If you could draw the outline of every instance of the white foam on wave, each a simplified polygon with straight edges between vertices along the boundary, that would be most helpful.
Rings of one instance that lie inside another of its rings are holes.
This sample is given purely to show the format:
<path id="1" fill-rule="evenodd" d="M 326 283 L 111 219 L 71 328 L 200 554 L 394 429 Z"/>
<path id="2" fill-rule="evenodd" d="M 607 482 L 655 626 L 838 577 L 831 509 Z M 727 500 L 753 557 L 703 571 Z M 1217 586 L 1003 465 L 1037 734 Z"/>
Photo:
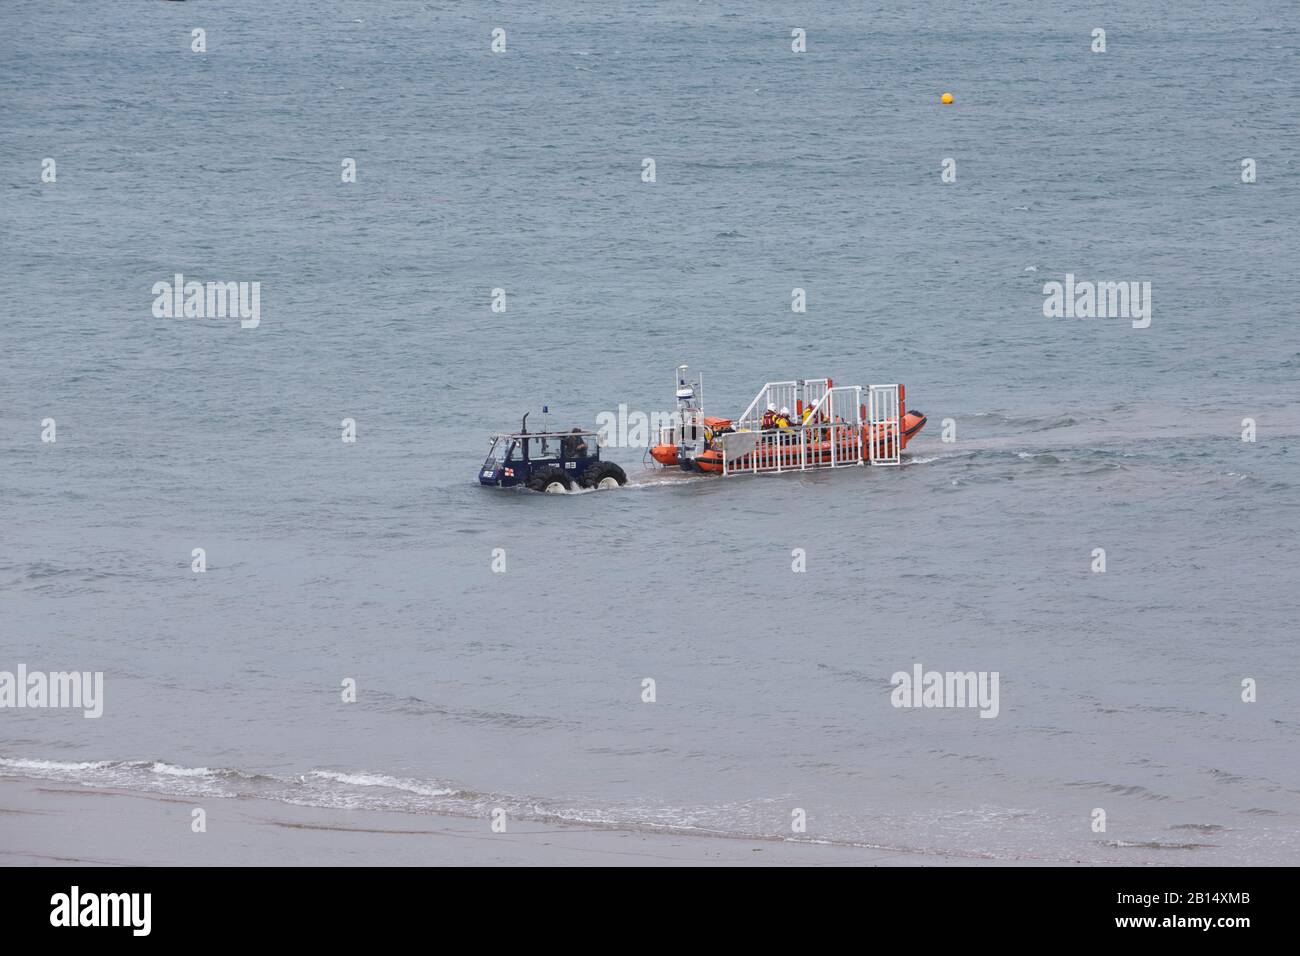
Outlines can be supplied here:
<path id="1" fill-rule="evenodd" d="M 649 488 L 692 483 L 708 480 L 712 480 L 718 476 L 683 474 L 679 476 L 656 478 L 637 478 L 629 477 L 628 484 L 623 488 Z"/>
<path id="2" fill-rule="evenodd" d="M 104 769 L 110 766 L 110 762 L 104 761 L 68 762 L 34 759 L 12 758 L 0 757 L 0 769 L 8 769 L 42 773 L 74 773 L 83 771 Z"/>
<path id="3" fill-rule="evenodd" d="M 171 765 L 161 761 L 154 761 L 150 767 L 151 772 L 166 776 L 189 777 L 209 777 L 214 775 L 214 771 L 204 767 L 190 768 Z"/>
<path id="4" fill-rule="evenodd" d="M 381 774 L 365 773 L 346 773 L 316 770 L 311 772 L 306 776 L 357 787 L 377 787 L 402 791 L 422 796 L 433 797 L 447 796 L 457 793 L 454 789 L 429 787 L 419 782 Z"/>
<path id="5" fill-rule="evenodd" d="M 138 786 L 153 790 L 161 786 L 177 788 L 189 793 L 197 785 L 206 793 L 215 786 L 224 790 L 222 779 L 245 780 L 254 779 L 237 771 L 175 765 L 162 761 L 63 761 L 39 759 L 0 757 L 0 772 L 39 778 L 71 779 L 87 785 Z M 306 783 L 309 778 L 350 787 L 384 789 L 432 798 L 456 795 L 459 791 L 427 782 L 362 771 L 353 773 L 316 770 L 296 778 L 299 783 Z M 268 776 L 264 781 L 272 784 L 276 781 L 292 786 L 291 781 Z M 172 784 L 163 785 L 162 779 L 175 780 Z"/>

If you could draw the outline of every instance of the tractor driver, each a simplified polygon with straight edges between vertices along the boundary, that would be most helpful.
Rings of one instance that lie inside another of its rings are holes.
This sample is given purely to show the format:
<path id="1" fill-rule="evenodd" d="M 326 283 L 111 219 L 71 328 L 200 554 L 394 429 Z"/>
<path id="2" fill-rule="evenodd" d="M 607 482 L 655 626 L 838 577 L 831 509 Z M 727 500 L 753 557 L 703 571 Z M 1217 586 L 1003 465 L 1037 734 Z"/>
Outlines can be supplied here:
<path id="1" fill-rule="evenodd" d="M 565 458 L 579 458 L 586 457 L 588 453 L 588 446 L 578 427 L 572 429 L 572 435 L 564 440 L 564 447 L 563 454 Z"/>

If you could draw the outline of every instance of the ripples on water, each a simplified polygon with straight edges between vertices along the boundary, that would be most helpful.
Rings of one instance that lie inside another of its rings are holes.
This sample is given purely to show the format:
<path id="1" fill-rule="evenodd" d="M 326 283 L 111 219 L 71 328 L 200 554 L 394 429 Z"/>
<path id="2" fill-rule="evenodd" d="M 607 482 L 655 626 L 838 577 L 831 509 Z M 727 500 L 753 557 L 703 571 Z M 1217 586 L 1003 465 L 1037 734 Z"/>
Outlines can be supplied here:
<path id="1" fill-rule="evenodd" d="M 1297 502 L 1292 449 L 1300 429 L 1292 298 L 1297 134 L 1282 85 L 1295 68 L 1296 26 L 1271 7 L 1179 6 L 1176 17 L 1111 27 L 1109 53 L 1094 57 L 1062 6 L 969 5 L 937 30 L 927 13 L 850 16 L 828 3 L 799 8 L 811 52 L 788 55 L 788 27 L 723 9 L 559 6 L 511 17 L 509 56 L 489 56 L 482 22 L 466 11 L 205 8 L 210 53 L 188 53 L 189 20 L 160 3 L 125 21 L 77 3 L 53 3 L 0 29 L 7 121 L 0 133 L 5 375 L 0 378 L 0 583 L 5 591 L 0 666 L 106 671 L 105 717 L 11 711 L 0 771 L 88 785 L 472 815 L 494 805 L 533 818 L 781 836 L 796 805 L 809 811 L 809 838 L 1001 859 L 1238 863 L 1295 860 L 1297 803 L 1294 636 Z M 633 477 L 627 490 L 562 498 L 490 493 L 472 484 L 488 435 L 547 402 L 563 424 L 590 424 L 605 409 L 668 409 L 673 366 L 703 369 L 710 413 L 737 414 L 764 380 L 829 374 L 842 384 L 901 380 L 930 422 L 903 469 L 718 481 L 640 468 L 641 450 L 613 450 Z M 263 282 L 263 326 L 153 320 L 150 285 L 174 274 Z M 1041 284 L 1065 274 L 1153 282 L 1153 326 L 1043 319 Z M 1002 716 L 891 708 L 889 675 L 912 666 L 1002 673 Z M 57 185 L 36 181 L 42 156 L 58 157 Z M 1238 183 L 1244 155 L 1260 159 L 1260 182 Z M 341 157 L 358 158 L 358 183 L 338 183 Z M 808 289 L 809 314 L 788 312 L 794 286 Z M 338 704 L 341 678 L 357 679 L 358 703 Z M 58 419 L 58 444 L 37 441 L 43 417 Z M 342 417 L 358 420 L 357 445 L 337 440 Z M 510 293 L 505 317 L 487 310 L 495 286 Z M 1242 678 L 1259 679 L 1259 703 L 1240 703 Z M 958 158 L 958 183 L 938 183 L 945 156 Z M 657 158 L 658 183 L 639 182 L 642 157 Z M 1258 419 L 1260 441 L 1239 441 L 1242 417 Z M 189 572 L 191 548 L 207 549 L 208 573 Z M 1108 810 L 1108 833 L 1089 832 L 1092 808 Z M 656 678 L 658 703 L 639 703 L 643 677 Z M 807 550 L 808 573 L 790 574 L 791 549 Z M 1107 574 L 1088 572 L 1095 547 L 1107 549 Z M 495 547 L 507 549 L 508 573 L 489 572 Z M 939 441 L 943 418 L 957 422 L 957 443 Z"/>

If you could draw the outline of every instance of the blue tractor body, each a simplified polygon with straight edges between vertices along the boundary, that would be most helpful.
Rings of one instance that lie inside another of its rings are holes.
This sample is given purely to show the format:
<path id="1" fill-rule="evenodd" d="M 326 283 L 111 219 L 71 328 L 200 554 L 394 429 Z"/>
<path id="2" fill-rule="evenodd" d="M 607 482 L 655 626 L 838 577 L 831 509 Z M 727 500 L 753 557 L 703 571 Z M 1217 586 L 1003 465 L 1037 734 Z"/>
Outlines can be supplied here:
<path id="1" fill-rule="evenodd" d="M 484 486 L 507 487 L 525 486 L 533 490 L 552 492 L 572 491 L 576 488 L 607 488 L 626 483 L 626 475 L 616 463 L 602 461 L 596 432 L 577 429 L 567 432 L 527 432 L 526 417 L 521 432 L 493 434 L 490 450 L 479 472 L 479 483 Z"/>

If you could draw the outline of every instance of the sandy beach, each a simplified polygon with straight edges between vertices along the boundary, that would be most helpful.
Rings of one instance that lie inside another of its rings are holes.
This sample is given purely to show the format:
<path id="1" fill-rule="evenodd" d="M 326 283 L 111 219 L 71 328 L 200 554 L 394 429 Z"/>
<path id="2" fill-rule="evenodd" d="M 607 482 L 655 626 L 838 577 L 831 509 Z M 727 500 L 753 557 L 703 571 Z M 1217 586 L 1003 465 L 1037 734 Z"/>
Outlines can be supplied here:
<path id="1" fill-rule="evenodd" d="M 582 865 L 591 866 L 722 865 L 726 866 L 963 865 L 989 861 L 859 847 L 622 830 L 510 820 L 505 833 L 491 833 L 488 821 L 453 817 L 296 806 L 256 799 L 178 800 L 164 795 L 70 787 L 42 780 L 8 778 L 0 780 L 0 866 L 104 865 L 109 866 L 154 865 L 195 866 L 275 865 L 524 866 Z M 207 832 L 191 832 L 191 812 L 199 805 L 207 812 Z"/>

